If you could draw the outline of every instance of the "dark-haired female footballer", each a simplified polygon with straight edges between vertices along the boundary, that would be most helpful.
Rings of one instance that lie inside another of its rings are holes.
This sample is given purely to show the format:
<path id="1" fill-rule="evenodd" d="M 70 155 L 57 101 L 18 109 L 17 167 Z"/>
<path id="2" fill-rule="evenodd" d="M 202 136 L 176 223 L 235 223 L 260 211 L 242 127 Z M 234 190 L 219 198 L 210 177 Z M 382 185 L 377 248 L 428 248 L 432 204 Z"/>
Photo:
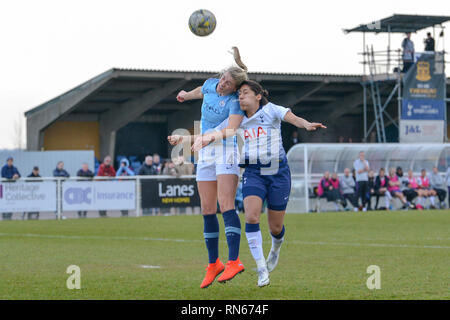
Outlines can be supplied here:
<path id="1" fill-rule="evenodd" d="M 285 231 L 284 222 L 284 216 L 290 193 L 291 185 L 291 177 L 285 151 L 282 146 L 281 127 L 281 121 L 286 121 L 299 128 L 304 128 L 309 131 L 313 131 L 319 128 L 327 128 L 320 123 L 311 123 L 293 114 L 290 109 L 276 105 L 268 101 L 268 93 L 259 83 L 247 80 L 243 82 L 238 90 L 240 107 L 245 113 L 244 117 L 237 132 L 243 139 L 244 143 L 242 152 L 245 170 L 243 174 L 243 191 L 246 225 L 245 229 L 250 250 L 257 264 L 258 276 L 258 286 L 262 287 L 269 284 L 269 272 L 273 271 L 278 262 L 281 246 L 284 240 Z M 262 237 L 259 224 L 263 203 L 266 199 L 268 203 L 268 221 L 272 242 L 272 246 L 267 259 L 264 259 L 262 244 Z M 222 132 L 209 133 L 203 137 L 203 143 L 196 148 L 205 146 L 209 142 L 222 138 Z M 225 120 L 216 130 L 220 130 L 227 125 Z M 228 129 L 226 137 L 236 132 Z"/>
<path id="2" fill-rule="evenodd" d="M 211 145 L 199 152 L 196 177 L 201 204 L 204 226 L 204 235 L 209 261 L 206 274 L 200 286 L 202 288 L 206 288 L 211 285 L 217 276 L 222 273 L 218 280 L 220 282 L 225 282 L 230 280 L 240 273 L 244 271 L 244 267 L 239 258 L 239 254 L 241 231 L 241 225 L 239 217 L 235 209 L 235 199 L 239 176 L 239 160 L 231 147 L 231 152 L 223 157 L 223 154 L 219 155 Z M 179 102 L 195 99 L 203 99 L 201 110 L 201 133 L 204 134 L 211 130 L 228 118 L 229 128 L 238 128 L 243 118 L 244 113 L 240 108 L 238 99 L 237 90 L 243 81 L 247 80 L 247 68 L 242 62 L 237 48 L 233 46 L 235 63 L 239 66 L 232 66 L 222 71 L 219 79 L 215 78 L 207 79 L 202 86 L 188 92 L 181 90 L 176 97 Z M 219 259 L 219 224 L 217 216 L 217 201 L 220 207 L 225 226 L 225 232 L 229 251 L 228 260 L 225 266 Z M 167 138 L 171 145 L 176 145 L 184 141 L 190 141 L 197 136 L 172 135 Z"/>

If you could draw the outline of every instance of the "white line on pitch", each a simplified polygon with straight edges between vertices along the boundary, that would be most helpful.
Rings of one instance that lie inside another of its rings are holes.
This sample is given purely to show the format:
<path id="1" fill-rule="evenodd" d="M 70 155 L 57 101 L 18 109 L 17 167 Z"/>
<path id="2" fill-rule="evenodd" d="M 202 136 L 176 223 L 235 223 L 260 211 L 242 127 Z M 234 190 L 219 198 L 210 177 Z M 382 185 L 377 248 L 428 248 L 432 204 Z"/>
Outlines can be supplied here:
<path id="1" fill-rule="evenodd" d="M 28 233 L 24 234 L 14 233 L 0 233 L 0 236 L 30 237 L 57 239 L 74 239 L 85 240 L 89 239 L 102 240 L 116 240 L 149 241 L 179 242 L 184 243 L 204 243 L 204 240 L 192 239 L 181 239 L 159 238 L 115 236 L 111 237 L 97 236 L 87 236 L 65 235 L 56 235 L 34 234 Z M 421 245 L 399 244 L 364 243 L 340 242 L 332 242 L 320 241 L 314 242 L 294 240 L 287 240 L 286 243 L 309 245 L 326 245 L 343 246 L 366 247 L 381 247 L 404 248 L 434 249 L 450 249 L 450 246 L 430 245 Z M 222 242 L 226 242 L 224 239 Z"/>

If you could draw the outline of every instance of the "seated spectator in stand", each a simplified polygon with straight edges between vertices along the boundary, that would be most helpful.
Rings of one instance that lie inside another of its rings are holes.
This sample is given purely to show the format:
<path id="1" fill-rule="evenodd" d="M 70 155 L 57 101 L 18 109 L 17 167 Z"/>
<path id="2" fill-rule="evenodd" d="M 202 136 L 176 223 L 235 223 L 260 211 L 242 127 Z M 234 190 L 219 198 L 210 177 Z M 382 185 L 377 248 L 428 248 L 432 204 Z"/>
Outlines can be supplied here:
<path id="1" fill-rule="evenodd" d="M 90 170 L 89 171 L 89 166 L 87 163 L 83 163 L 82 166 L 82 167 L 79 171 L 78 169 L 77 176 L 80 177 L 88 178 L 92 178 L 94 177 L 94 173 Z M 79 218 L 86 218 L 87 214 L 87 211 L 78 211 L 78 214 Z"/>
<path id="2" fill-rule="evenodd" d="M 350 175 L 350 171 L 348 167 L 344 169 L 344 174 L 340 180 L 340 183 L 343 196 L 346 202 L 348 200 L 352 205 L 354 211 L 358 211 L 358 201 L 355 189 L 355 184 L 356 186 L 355 179 Z M 346 205 L 345 208 L 347 209 Z"/>
<path id="3" fill-rule="evenodd" d="M 427 177 L 426 170 L 427 169 L 422 169 L 421 172 L 421 178 L 420 176 L 418 180 L 419 189 L 423 191 L 424 193 L 424 197 L 429 198 L 431 204 L 430 208 L 434 209 L 436 208 L 435 203 L 435 197 L 437 194 L 435 190 L 431 188 L 430 181 L 431 180 Z"/>
<path id="4" fill-rule="evenodd" d="M 450 167 L 448 167 L 448 168 L 445 175 L 444 182 L 447 186 L 448 194 L 448 206 L 450 209 Z"/>
<path id="5" fill-rule="evenodd" d="M 412 202 L 418 195 L 418 194 L 415 190 L 411 189 L 408 187 L 409 183 L 408 177 L 404 176 L 403 171 L 401 167 L 397 167 L 396 172 L 397 177 L 400 182 L 400 189 L 406 198 L 407 201 L 411 203 L 410 208 L 414 208 L 414 206 Z"/>
<path id="6" fill-rule="evenodd" d="M 36 178 L 41 178 L 40 174 L 39 173 L 39 168 L 36 166 L 34 166 L 31 173 L 26 177 L 34 180 L 30 180 L 28 181 L 43 181 L 41 180 L 35 180 L 33 179 Z M 32 220 L 33 219 L 32 216 L 34 215 L 36 220 L 40 219 L 39 218 L 39 212 L 28 212 L 27 214 L 27 218 L 28 220 Z M 22 218 L 23 220 L 25 216 L 25 212 L 24 211 Z"/>
<path id="7" fill-rule="evenodd" d="M 374 196 L 376 196 L 375 187 L 375 180 L 374 171 L 372 170 L 371 169 L 368 173 L 368 183 L 367 202 L 367 210 L 372 210 L 371 202 L 371 198 Z"/>
<path id="8" fill-rule="evenodd" d="M 385 198 L 385 206 L 386 210 L 390 210 L 390 200 L 392 199 L 391 195 L 388 190 L 389 184 L 389 178 L 385 175 L 385 171 L 384 168 L 380 168 L 379 173 L 375 180 L 375 185 L 376 203 L 375 210 L 379 209 L 378 208 L 379 198 L 382 196 L 386 197 Z"/>
<path id="9" fill-rule="evenodd" d="M 133 171 L 130 166 L 128 159 L 124 158 L 122 158 L 120 162 L 120 168 L 117 170 L 116 177 L 125 176 L 133 176 L 135 175 Z M 128 216 L 128 210 L 121 210 L 122 217 L 123 216 Z"/>
<path id="10" fill-rule="evenodd" d="M 334 174 L 334 179 L 330 177 L 329 171 L 325 171 L 323 178 L 319 181 L 318 192 L 319 197 L 323 197 L 327 199 L 328 202 L 333 202 L 335 206 L 336 211 L 340 211 L 338 204 L 347 205 L 342 198 L 340 191 L 339 182 L 335 173 Z"/>
<path id="11" fill-rule="evenodd" d="M 430 184 L 431 188 L 435 191 L 438 197 L 440 202 L 439 206 L 441 209 L 445 208 L 445 200 L 447 192 L 445 191 L 444 186 L 444 178 L 439 174 L 438 169 L 435 165 L 432 170 L 432 172 L 430 176 Z"/>
<path id="12" fill-rule="evenodd" d="M 162 164 L 160 160 L 160 158 L 159 154 L 155 153 L 153 155 L 153 166 L 154 166 L 156 171 L 158 175 L 162 174 L 163 165 Z"/>
<path id="13" fill-rule="evenodd" d="M 68 172 L 64 169 L 64 163 L 63 161 L 59 161 L 56 168 L 53 172 L 53 176 L 56 177 L 64 177 L 69 178 L 70 176 Z"/>
<path id="14" fill-rule="evenodd" d="M 149 155 L 145 157 L 145 161 L 144 162 L 140 168 L 138 172 L 138 175 L 156 175 L 158 174 L 157 169 L 154 165 L 152 156 Z"/>
<path id="15" fill-rule="evenodd" d="M 1 177 L 5 179 L 10 179 L 8 180 L 14 181 L 20 178 L 21 176 L 18 170 L 14 165 L 13 167 L 13 161 L 14 161 L 12 157 L 8 157 L 6 161 L 6 163 L 2 168 L 1 173 Z M 11 220 L 12 218 L 12 212 L 3 212 L 2 215 L 3 220 Z"/>
<path id="16" fill-rule="evenodd" d="M 416 192 L 418 198 L 416 204 L 416 208 L 420 210 L 424 209 L 424 197 L 426 196 L 427 192 L 424 190 L 419 189 L 419 185 L 416 179 L 413 175 L 413 171 L 411 169 L 409 170 L 408 171 L 408 183 L 407 187 L 408 187 L 410 193 L 412 193 L 412 191 Z"/>
<path id="17" fill-rule="evenodd" d="M 97 176 L 104 177 L 114 177 L 116 176 L 116 172 L 113 166 L 112 165 L 112 160 L 110 156 L 109 155 L 104 158 L 104 159 L 102 164 L 100 164 L 99 169 L 97 173 Z M 100 210 L 99 212 L 99 216 L 102 217 L 107 217 L 107 211 L 105 210 Z"/>
<path id="18" fill-rule="evenodd" d="M 410 204 L 406 199 L 405 195 L 403 193 L 400 188 L 400 187 L 402 183 L 396 173 L 395 169 L 391 168 L 389 172 L 388 189 L 388 190 L 392 197 L 394 197 L 399 198 L 403 205 L 402 209 L 407 209 Z"/>

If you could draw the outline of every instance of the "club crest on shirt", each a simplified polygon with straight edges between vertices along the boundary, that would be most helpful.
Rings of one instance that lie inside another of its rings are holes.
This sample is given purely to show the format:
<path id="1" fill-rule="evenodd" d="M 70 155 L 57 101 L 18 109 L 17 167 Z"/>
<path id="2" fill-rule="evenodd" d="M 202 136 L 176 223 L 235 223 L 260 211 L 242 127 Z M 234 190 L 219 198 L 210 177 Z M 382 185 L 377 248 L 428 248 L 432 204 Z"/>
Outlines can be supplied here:
<path id="1" fill-rule="evenodd" d="M 262 113 L 259 117 L 262 124 L 263 122 L 264 124 L 264 116 Z"/>
<path id="2" fill-rule="evenodd" d="M 225 101 L 224 100 L 220 100 L 219 102 L 219 106 L 224 107 L 225 105 Z"/>

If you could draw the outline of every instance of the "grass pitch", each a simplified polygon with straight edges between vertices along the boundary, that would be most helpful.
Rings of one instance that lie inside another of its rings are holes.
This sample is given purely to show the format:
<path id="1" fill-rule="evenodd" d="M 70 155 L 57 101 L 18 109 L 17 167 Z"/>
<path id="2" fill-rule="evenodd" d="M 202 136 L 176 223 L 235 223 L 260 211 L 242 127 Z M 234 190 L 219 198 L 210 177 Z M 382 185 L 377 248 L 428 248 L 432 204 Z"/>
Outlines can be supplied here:
<path id="1" fill-rule="evenodd" d="M 240 257 L 246 268 L 245 272 L 226 284 L 215 283 L 207 289 L 199 288 L 205 272 L 207 257 L 203 236 L 203 221 L 201 216 L 158 216 L 154 217 L 34 221 L 0 221 L 0 299 L 380 299 L 450 299 L 450 211 L 404 211 L 395 212 L 288 214 L 285 219 L 286 239 L 281 252 L 279 264 L 271 275 L 271 285 L 258 289 L 254 262 L 249 251 L 244 231 L 242 236 Z M 81 270 L 81 290 L 68 290 L 65 284 L 69 276 L 66 272 L 68 265 L 78 265 Z M 366 283 L 369 276 L 367 267 L 376 264 L 381 270 L 381 290 L 368 290 Z M 226 263 L 228 252 L 224 232 L 223 219 L 219 217 L 221 227 L 220 242 L 220 258 Z M 266 215 L 262 215 L 261 227 L 264 240 L 264 250 L 266 257 L 270 246 Z M 243 229 L 245 219 L 240 215 Z"/>

